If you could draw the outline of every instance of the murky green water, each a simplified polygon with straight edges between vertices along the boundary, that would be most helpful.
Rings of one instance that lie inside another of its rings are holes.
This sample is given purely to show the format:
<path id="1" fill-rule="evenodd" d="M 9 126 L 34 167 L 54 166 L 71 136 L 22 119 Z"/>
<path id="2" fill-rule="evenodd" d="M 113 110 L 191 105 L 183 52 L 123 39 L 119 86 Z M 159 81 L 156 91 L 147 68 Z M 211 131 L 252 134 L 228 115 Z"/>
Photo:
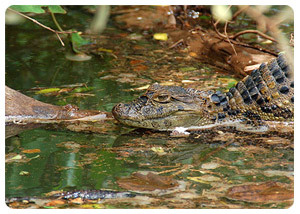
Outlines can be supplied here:
<path id="1" fill-rule="evenodd" d="M 197 135 L 187 138 L 171 138 L 168 133 L 163 133 L 140 130 L 135 131 L 109 120 L 105 125 L 101 133 L 74 132 L 63 129 L 40 128 L 25 131 L 18 135 L 6 139 L 6 153 L 9 160 L 6 164 L 6 197 L 38 196 L 54 190 L 69 189 L 102 189 L 123 190 L 116 183 L 117 179 L 137 171 L 153 171 L 160 172 L 164 175 L 171 175 L 187 164 L 195 164 L 193 170 L 184 171 L 175 177 L 179 180 L 184 180 L 189 185 L 189 190 L 195 190 L 193 198 L 182 199 L 175 195 L 172 203 L 161 196 L 162 204 L 153 203 L 152 207 L 176 207 L 176 203 L 190 200 L 194 203 L 191 207 L 201 207 L 197 197 L 207 197 L 206 207 L 221 207 L 225 204 L 235 204 L 228 201 L 217 202 L 212 195 L 223 193 L 220 183 L 224 185 L 241 184 L 249 182 L 257 182 L 274 181 L 289 184 L 293 183 L 293 148 L 289 142 L 293 141 L 293 136 L 277 136 L 280 142 L 275 145 L 266 143 L 270 135 L 255 135 L 243 136 L 228 146 L 223 132 L 219 132 Z M 179 82 L 192 76 L 196 78 L 200 76 L 199 82 L 224 76 L 193 62 L 186 62 L 177 59 L 169 63 L 165 69 L 163 63 L 151 63 L 152 58 L 160 58 L 160 45 L 148 39 L 132 40 L 125 36 L 121 37 L 117 34 L 128 32 L 121 32 L 110 28 L 104 35 L 103 40 L 106 45 L 102 48 L 112 49 L 119 54 L 117 59 L 108 54 L 94 55 L 92 60 L 84 62 L 72 62 L 65 59 L 65 49 L 60 44 L 55 35 L 30 23 L 26 23 L 22 26 L 6 26 L 6 85 L 39 100 L 57 105 L 74 104 L 83 109 L 96 109 L 109 112 L 116 103 L 128 101 L 139 95 L 142 91 L 132 89 L 152 83 L 161 75 L 168 82 L 169 78 Z M 35 87 L 52 87 L 79 83 L 84 83 L 90 87 L 95 88 L 88 93 L 92 96 L 72 96 L 68 93 L 57 96 L 36 95 L 31 89 Z M 90 20 L 91 16 L 72 9 L 64 23 L 71 24 L 70 16 L 82 14 L 76 25 L 86 27 Z M 143 62 L 147 69 L 132 71 L 135 67 L 129 66 L 132 61 L 144 56 L 145 49 L 149 51 L 148 61 Z M 206 180 L 198 181 L 193 179 L 207 174 L 216 176 L 218 180 Z M 159 69 L 181 73 L 181 76 L 162 74 Z M 189 72 L 180 71 L 179 67 L 191 67 L 191 65 L 197 69 Z M 23 151 L 36 149 L 40 151 L 31 154 Z M 22 161 L 10 158 L 22 155 Z M 40 20 L 47 24 L 47 18 L 43 16 Z M 212 155 L 208 155 L 217 148 L 222 148 Z M 210 168 L 202 165 L 206 163 L 215 166 Z M 170 53 L 169 55 L 185 56 L 184 54 Z M 120 51 L 118 47 L 129 47 Z M 30 174 L 21 175 L 24 170 Z M 135 208 L 130 203 L 127 207 Z M 222 86 L 212 86 L 208 87 L 217 88 Z M 241 133 L 230 133 L 235 136 Z M 123 207 L 120 204 L 113 207 Z"/>

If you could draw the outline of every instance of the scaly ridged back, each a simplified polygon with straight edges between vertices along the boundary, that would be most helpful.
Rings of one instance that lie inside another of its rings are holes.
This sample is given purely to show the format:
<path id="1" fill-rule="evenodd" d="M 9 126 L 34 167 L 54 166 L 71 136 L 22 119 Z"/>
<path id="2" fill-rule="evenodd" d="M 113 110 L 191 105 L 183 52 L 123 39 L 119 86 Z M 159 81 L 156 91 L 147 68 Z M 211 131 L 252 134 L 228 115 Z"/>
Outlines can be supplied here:
<path id="1" fill-rule="evenodd" d="M 241 115 L 246 118 L 260 120 L 289 121 L 293 120 L 294 106 L 293 108 L 294 98 L 294 83 L 291 79 L 292 74 L 283 55 L 281 53 L 278 58 L 274 59 L 267 63 L 262 63 L 259 68 L 255 70 L 241 81 L 237 83 L 235 87 L 230 88 L 229 92 L 225 94 L 217 93 L 211 95 L 211 101 L 217 106 L 223 107 L 223 113 L 218 115 L 219 120 L 225 118 L 227 113 L 231 117 L 236 117 L 241 118 Z"/>

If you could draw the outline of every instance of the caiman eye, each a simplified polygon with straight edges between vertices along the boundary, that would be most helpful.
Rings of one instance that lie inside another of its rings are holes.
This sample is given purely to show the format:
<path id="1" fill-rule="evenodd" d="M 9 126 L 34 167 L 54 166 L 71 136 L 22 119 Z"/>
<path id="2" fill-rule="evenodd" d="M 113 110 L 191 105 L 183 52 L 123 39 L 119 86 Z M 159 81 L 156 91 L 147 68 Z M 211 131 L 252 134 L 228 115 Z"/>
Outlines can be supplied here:
<path id="1" fill-rule="evenodd" d="M 168 95 L 159 95 L 153 98 L 155 101 L 164 103 L 165 102 L 169 102 L 170 100 L 170 96 Z"/>

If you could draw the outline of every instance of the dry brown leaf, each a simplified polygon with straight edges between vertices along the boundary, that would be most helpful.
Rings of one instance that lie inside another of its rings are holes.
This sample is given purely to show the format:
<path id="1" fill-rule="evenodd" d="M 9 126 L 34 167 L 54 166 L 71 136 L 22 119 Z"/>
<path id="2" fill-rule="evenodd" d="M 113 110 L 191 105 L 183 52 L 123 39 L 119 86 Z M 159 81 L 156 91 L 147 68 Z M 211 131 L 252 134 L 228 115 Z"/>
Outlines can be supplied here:
<path id="1" fill-rule="evenodd" d="M 150 172 L 146 174 L 138 173 L 140 172 L 135 172 L 128 178 L 121 178 L 117 180 L 118 185 L 123 188 L 126 189 L 136 191 L 151 191 L 157 189 L 165 189 L 172 188 L 176 186 L 178 186 L 178 182 L 176 180 L 169 176 L 163 176 Z"/>
<path id="2" fill-rule="evenodd" d="M 53 200 L 47 203 L 45 206 L 53 206 L 62 205 L 66 203 L 67 202 L 61 199 L 57 199 L 59 200 Z"/>
<path id="3" fill-rule="evenodd" d="M 278 201 L 289 200 L 294 198 L 294 191 L 286 188 L 284 185 L 277 182 L 265 182 L 267 183 L 258 184 L 242 185 L 236 186 L 229 188 L 226 194 L 226 197 L 233 200 L 238 200 L 252 202 L 263 202 Z"/>

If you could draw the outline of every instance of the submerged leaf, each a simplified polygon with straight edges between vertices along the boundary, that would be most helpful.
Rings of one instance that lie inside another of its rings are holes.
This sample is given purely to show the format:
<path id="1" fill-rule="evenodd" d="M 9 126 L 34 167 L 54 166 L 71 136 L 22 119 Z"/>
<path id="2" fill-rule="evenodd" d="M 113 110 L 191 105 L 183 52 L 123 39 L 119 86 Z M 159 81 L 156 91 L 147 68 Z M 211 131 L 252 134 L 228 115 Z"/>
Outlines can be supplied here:
<path id="1" fill-rule="evenodd" d="M 84 53 L 76 53 L 78 54 L 71 53 L 67 53 L 66 55 L 66 59 L 70 60 L 71 61 L 87 61 L 91 59 L 91 56 L 88 55 Z"/>
<path id="2" fill-rule="evenodd" d="M 73 92 L 78 93 L 80 93 L 90 91 L 95 89 L 95 87 L 81 87 L 74 89 Z"/>
<path id="3" fill-rule="evenodd" d="M 242 185 L 236 186 L 229 188 L 226 194 L 226 197 L 233 200 L 239 200 L 253 202 L 265 202 L 276 201 L 289 200 L 294 198 L 294 194 L 293 190 L 290 190 L 286 188 L 281 184 L 277 182 L 265 182 L 267 183 L 256 184 Z"/>
<path id="4" fill-rule="evenodd" d="M 127 178 L 119 178 L 117 182 L 120 187 L 130 190 L 139 191 L 152 191 L 158 189 L 167 189 L 172 188 L 178 186 L 178 182 L 170 176 L 163 176 L 149 172 L 147 174 L 143 173 L 144 174 L 138 172 L 131 174 L 131 177 Z"/>

